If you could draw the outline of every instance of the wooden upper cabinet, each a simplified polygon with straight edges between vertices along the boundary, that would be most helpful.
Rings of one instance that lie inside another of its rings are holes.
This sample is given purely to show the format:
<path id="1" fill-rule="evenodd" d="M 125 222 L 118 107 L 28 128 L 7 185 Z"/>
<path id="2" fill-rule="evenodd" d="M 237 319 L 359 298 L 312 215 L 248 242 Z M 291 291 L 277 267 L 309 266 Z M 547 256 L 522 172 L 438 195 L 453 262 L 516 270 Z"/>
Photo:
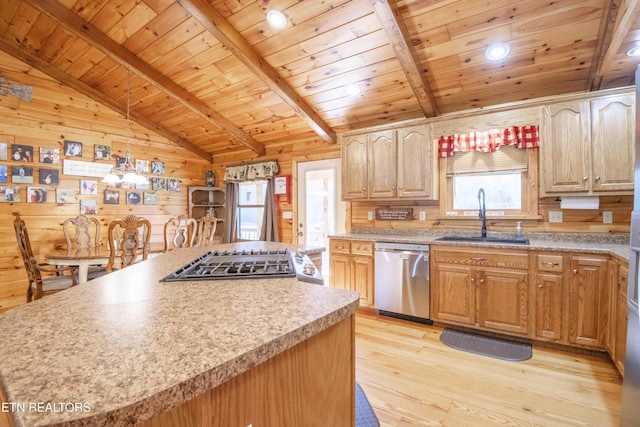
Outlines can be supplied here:
<path id="1" fill-rule="evenodd" d="M 634 177 L 635 141 L 635 119 L 634 96 L 630 94 L 608 97 L 592 100 L 591 107 L 592 132 L 591 137 L 592 145 L 593 191 L 633 191 Z"/>
<path id="2" fill-rule="evenodd" d="M 346 200 L 367 198 L 368 174 L 368 161 L 367 157 L 368 145 L 367 143 L 368 139 L 366 134 L 360 135 L 348 136 L 341 139 L 342 161 L 342 197 Z"/>
<path id="3" fill-rule="evenodd" d="M 588 178 L 588 169 L 590 162 L 590 154 L 589 105 L 588 101 L 579 101 L 555 104 L 542 107 L 541 118 L 540 165 L 542 184 L 540 190 L 542 197 L 547 193 L 560 193 L 587 192 L 589 188 Z"/>
<path id="4" fill-rule="evenodd" d="M 393 130 L 377 132 L 368 134 L 368 163 L 369 189 L 368 194 L 369 198 L 383 199 L 394 198 L 396 195 L 396 173 L 397 155 L 396 132 Z"/>
<path id="5" fill-rule="evenodd" d="M 437 167 L 437 156 L 434 152 L 434 147 L 431 127 L 426 125 L 419 125 L 406 128 L 398 129 L 397 138 L 398 147 L 397 152 L 397 194 L 398 198 L 411 198 L 438 199 L 438 191 L 436 175 Z"/>
<path id="6" fill-rule="evenodd" d="M 414 199 L 433 200 L 438 198 L 437 159 L 430 125 L 425 124 L 408 127 L 378 131 L 352 136 L 341 136 L 343 172 L 343 190 L 342 199 L 347 200 L 383 200 Z"/>
<path id="7" fill-rule="evenodd" d="M 563 194 L 623 194 L 633 192 L 635 108 L 633 94 L 623 94 L 589 100 L 558 103 L 541 107 L 541 134 L 540 153 L 541 176 L 540 197 L 553 196 Z"/>

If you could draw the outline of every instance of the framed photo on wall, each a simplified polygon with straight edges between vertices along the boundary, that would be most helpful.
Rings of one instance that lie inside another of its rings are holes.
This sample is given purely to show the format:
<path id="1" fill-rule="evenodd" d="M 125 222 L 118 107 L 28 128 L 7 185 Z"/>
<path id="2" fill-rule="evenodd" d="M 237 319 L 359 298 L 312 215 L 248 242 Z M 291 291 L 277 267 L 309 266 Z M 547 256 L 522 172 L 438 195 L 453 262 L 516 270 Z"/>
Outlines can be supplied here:
<path id="1" fill-rule="evenodd" d="M 82 157 L 83 151 L 83 145 L 81 142 L 65 140 L 64 143 L 64 152 L 65 156 L 78 157 Z"/>
<path id="2" fill-rule="evenodd" d="M 56 169 L 47 169 L 41 168 L 39 171 L 39 184 L 43 184 L 47 185 L 58 184 L 59 182 L 59 171 Z"/>
<path id="3" fill-rule="evenodd" d="M 33 183 L 33 168 L 29 167 L 17 166 L 12 166 L 11 170 L 12 172 L 12 183 Z"/>
<path id="4" fill-rule="evenodd" d="M 86 215 L 93 214 L 97 214 L 98 209 L 97 208 L 97 200 L 81 199 L 80 202 L 80 214 Z"/>
<path id="5" fill-rule="evenodd" d="M 6 203 L 17 202 L 21 202 L 20 191 L 20 186 L 6 185 L 0 185 L 0 202 Z"/>
<path id="6" fill-rule="evenodd" d="M 27 203 L 45 203 L 47 200 L 47 188 L 43 187 L 28 187 L 27 192 Z"/>
<path id="7" fill-rule="evenodd" d="M 40 147 L 39 158 L 39 162 L 47 164 L 59 164 L 59 148 Z"/>
<path id="8" fill-rule="evenodd" d="M 18 161 L 33 162 L 33 155 L 34 151 L 32 146 L 26 145 L 16 144 L 12 144 L 12 155 L 11 160 Z"/>
<path id="9" fill-rule="evenodd" d="M 104 190 L 104 195 L 103 200 L 104 204 L 119 204 L 119 198 L 120 192 L 115 190 L 106 190 L 108 189 Z"/>

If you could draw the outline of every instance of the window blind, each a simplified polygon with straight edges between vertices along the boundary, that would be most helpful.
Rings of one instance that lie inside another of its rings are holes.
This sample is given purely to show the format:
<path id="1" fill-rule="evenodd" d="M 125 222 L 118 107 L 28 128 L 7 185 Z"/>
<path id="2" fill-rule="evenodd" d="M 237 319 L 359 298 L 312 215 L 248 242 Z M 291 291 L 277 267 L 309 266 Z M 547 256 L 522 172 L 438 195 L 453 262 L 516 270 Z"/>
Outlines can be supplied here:
<path id="1" fill-rule="evenodd" d="M 447 176 L 466 174 L 475 174 L 514 171 L 518 171 L 523 172 L 527 170 L 528 161 L 527 154 L 527 150 L 517 148 L 510 146 L 503 146 L 499 151 L 485 153 L 476 151 L 464 152 L 456 152 L 454 156 L 447 158 Z"/>

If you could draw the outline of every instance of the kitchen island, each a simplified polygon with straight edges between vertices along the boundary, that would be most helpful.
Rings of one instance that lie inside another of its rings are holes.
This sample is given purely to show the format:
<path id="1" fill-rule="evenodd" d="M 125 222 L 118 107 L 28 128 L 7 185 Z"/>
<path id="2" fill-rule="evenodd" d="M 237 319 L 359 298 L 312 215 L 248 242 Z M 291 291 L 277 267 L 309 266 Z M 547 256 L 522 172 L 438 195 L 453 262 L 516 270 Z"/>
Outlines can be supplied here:
<path id="1" fill-rule="evenodd" d="M 208 247 L 175 250 L 84 284 L 0 314 L 0 389 L 3 401 L 0 419 L 20 426 L 43 425 L 185 425 L 316 425 L 353 426 L 355 413 L 354 314 L 358 305 L 358 294 L 298 281 L 294 278 L 242 279 L 177 282 L 161 282 L 164 276 L 212 248 Z M 253 242 L 238 244 L 219 245 L 215 249 L 282 249 L 284 244 Z"/>

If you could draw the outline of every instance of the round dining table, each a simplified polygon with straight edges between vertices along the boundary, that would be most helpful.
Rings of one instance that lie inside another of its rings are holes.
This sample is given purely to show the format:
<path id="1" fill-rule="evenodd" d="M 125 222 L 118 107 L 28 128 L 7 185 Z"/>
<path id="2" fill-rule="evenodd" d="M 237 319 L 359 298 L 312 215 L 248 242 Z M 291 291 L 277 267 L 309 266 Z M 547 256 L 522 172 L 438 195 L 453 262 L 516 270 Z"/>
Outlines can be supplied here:
<path id="1" fill-rule="evenodd" d="M 45 255 L 46 262 L 51 265 L 66 266 L 78 266 L 78 284 L 87 283 L 89 267 L 102 265 L 106 266 L 109 260 L 109 256 L 110 252 L 108 248 L 104 247 L 92 248 L 72 249 L 55 249 Z M 148 251 L 149 257 L 153 257 L 159 253 L 163 252 L 164 246 L 161 242 L 157 244 L 151 244 Z M 116 256 L 115 262 L 118 263 L 118 257 Z"/>

